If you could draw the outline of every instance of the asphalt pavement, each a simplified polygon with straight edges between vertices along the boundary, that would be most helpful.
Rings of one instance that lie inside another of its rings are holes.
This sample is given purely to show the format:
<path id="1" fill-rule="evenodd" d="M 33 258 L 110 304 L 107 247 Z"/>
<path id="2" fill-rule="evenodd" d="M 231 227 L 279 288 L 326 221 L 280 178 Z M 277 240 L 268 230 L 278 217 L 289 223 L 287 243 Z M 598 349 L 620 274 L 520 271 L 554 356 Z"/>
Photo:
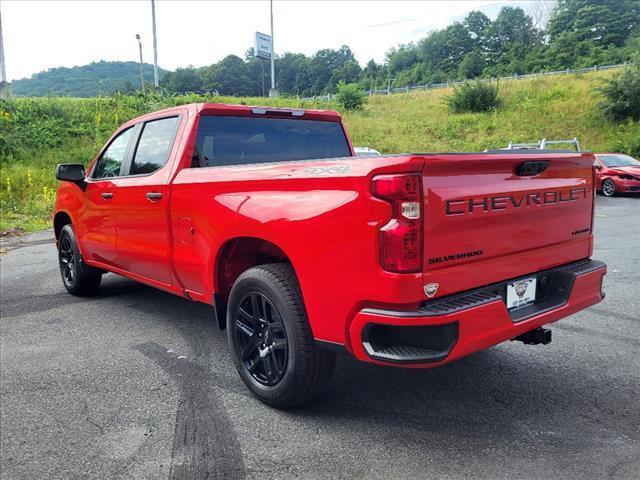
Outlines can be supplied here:
<path id="1" fill-rule="evenodd" d="M 406 370 L 366 365 L 346 356 L 340 357 L 337 372 L 327 392 L 315 401 L 284 413 L 264 406 L 248 393 L 235 371 L 228 353 L 225 334 L 214 325 L 211 308 L 108 274 L 97 298 L 78 298 L 68 295 L 61 284 L 51 232 L 42 232 L 3 243 L 0 264 L 0 473 L 1 479 L 166 479 L 450 479 L 465 478 L 484 479 L 638 479 L 640 473 L 640 198 L 597 198 L 595 258 L 608 263 L 605 302 L 553 325 L 553 342 L 546 346 L 528 346 L 511 341 L 435 370 Z"/>

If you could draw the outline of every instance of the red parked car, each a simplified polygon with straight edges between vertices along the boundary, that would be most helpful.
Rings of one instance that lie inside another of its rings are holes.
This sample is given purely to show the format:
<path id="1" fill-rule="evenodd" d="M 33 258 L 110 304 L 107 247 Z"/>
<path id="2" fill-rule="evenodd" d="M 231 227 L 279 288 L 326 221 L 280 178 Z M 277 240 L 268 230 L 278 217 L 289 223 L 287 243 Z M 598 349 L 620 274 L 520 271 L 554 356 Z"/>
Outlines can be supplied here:
<path id="1" fill-rule="evenodd" d="M 220 328 L 226 328 L 231 356 L 244 383 L 262 401 L 282 409 L 316 396 L 331 377 L 337 350 L 375 364 L 419 368 L 437 367 L 507 340 L 543 345 L 551 340 L 550 331 L 541 327 L 602 301 L 605 264 L 591 259 L 593 244 L 592 226 L 594 209 L 593 154 L 537 150 L 489 153 L 411 154 L 357 158 L 337 112 L 209 104 L 181 106 L 142 116 L 121 126 L 86 170 L 79 164 L 59 165 L 56 174 L 61 182 L 55 206 L 54 227 L 63 284 L 72 295 L 88 295 L 97 291 L 104 273 L 112 272 L 194 301 L 209 304 Z"/>
<path id="2" fill-rule="evenodd" d="M 606 196 L 613 196 L 618 193 L 640 193 L 640 161 L 628 155 L 616 153 L 598 153 L 594 164 L 596 171 L 596 186 L 597 190 Z"/>

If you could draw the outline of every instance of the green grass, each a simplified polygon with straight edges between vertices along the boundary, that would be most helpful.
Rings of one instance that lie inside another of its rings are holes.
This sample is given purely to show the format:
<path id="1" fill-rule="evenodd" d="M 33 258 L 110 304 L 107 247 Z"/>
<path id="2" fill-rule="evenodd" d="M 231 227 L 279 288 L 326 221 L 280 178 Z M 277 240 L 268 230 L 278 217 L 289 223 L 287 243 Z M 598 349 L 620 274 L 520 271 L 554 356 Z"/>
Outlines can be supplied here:
<path id="1" fill-rule="evenodd" d="M 579 138 L 583 149 L 597 151 L 620 151 L 640 156 L 640 122 L 612 123 L 603 117 L 597 106 L 602 99 L 597 89 L 611 72 L 599 72 L 593 74 L 549 77 L 500 83 L 501 108 L 485 113 L 450 114 L 444 98 L 452 93 L 448 89 L 371 97 L 365 109 L 360 111 L 342 112 L 354 145 L 372 147 L 384 153 L 454 151 L 476 151 L 505 146 L 511 141 L 520 142 L 548 138 Z M 31 231 L 49 226 L 56 185 L 54 174 L 55 164 L 75 162 L 88 164 L 113 131 L 122 123 L 141 114 L 177 104 L 205 101 L 314 108 L 337 109 L 337 104 L 324 102 L 304 102 L 290 98 L 269 99 L 190 96 L 116 96 L 86 99 L 53 98 L 17 99 L 0 103 L 0 231 L 15 228 Z"/>
<path id="2" fill-rule="evenodd" d="M 344 117 L 355 144 L 369 146 L 384 152 L 397 152 L 480 151 L 488 148 L 505 147 L 510 141 L 519 142 L 538 140 L 542 138 L 579 138 L 582 149 L 596 151 L 613 150 L 640 155 L 640 123 L 631 121 L 619 124 L 609 122 L 601 114 L 597 106 L 603 100 L 597 89 L 606 73 L 577 76 L 559 76 L 501 82 L 499 87 L 503 105 L 496 110 L 485 113 L 450 114 L 444 100 L 452 92 L 447 89 L 370 98 L 366 112 L 345 113 Z"/>

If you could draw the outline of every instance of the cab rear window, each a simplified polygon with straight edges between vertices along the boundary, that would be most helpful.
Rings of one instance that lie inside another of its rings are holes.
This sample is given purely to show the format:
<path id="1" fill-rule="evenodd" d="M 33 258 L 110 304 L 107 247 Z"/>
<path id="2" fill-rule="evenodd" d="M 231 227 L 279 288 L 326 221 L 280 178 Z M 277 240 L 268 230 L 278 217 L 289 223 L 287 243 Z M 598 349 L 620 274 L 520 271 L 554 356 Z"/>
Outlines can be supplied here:
<path id="1" fill-rule="evenodd" d="M 344 157 L 351 155 L 346 136 L 339 122 L 293 119 L 216 116 L 201 116 L 199 124 L 192 164 L 193 167 L 227 166 L 231 165 Z"/>

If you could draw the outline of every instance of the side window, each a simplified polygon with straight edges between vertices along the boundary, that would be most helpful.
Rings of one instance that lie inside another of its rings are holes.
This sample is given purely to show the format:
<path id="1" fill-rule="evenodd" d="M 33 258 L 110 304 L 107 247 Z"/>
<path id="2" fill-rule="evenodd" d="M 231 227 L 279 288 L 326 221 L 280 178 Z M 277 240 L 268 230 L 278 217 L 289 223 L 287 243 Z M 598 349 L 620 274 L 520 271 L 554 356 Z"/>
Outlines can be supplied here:
<path id="1" fill-rule="evenodd" d="M 163 119 L 151 121 L 145 123 L 138 143 L 129 174 L 132 175 L 152 173 L 161 168 L 166 164 L 172 147 L 177 124 L 179 119 L 178 117 L 172 117 Z"/>
<path id="2" fill-rule="evenodd" d="M 116 177 L 120 175 L 120 169 L 125 157 L 130 139 L 133 132 L 133 126 L 118 135 L 111 143 L 99 159 L 93 173 L 92 178 L 97 179 Z"/>

